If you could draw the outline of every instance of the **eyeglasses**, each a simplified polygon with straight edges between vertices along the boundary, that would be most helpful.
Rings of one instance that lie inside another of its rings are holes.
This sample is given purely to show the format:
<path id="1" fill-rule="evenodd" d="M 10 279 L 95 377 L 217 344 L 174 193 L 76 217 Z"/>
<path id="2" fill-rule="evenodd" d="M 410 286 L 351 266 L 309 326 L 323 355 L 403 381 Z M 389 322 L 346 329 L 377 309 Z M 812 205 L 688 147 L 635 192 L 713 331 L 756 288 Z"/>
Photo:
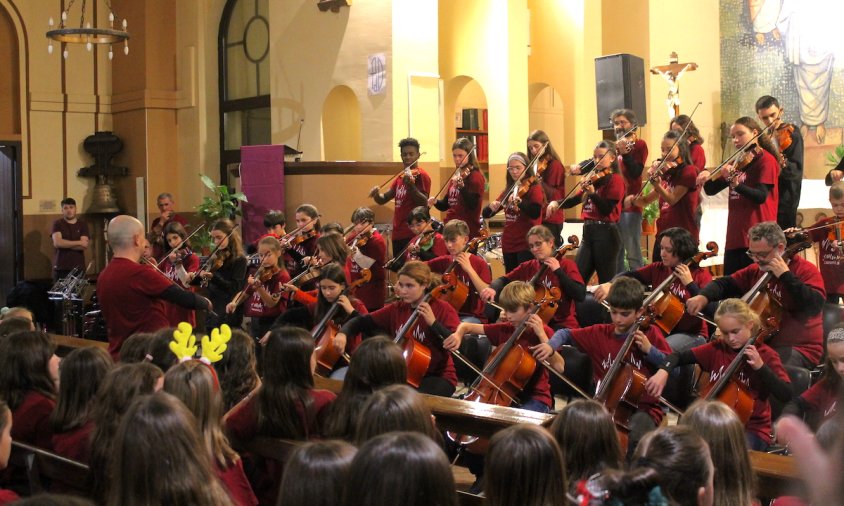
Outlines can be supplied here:
<path id="1" fill-rule="evenodd" d="M 524 169 L 524 166 L 509 166 L 508 165 L 507 170 L 513 171 L 516 171 Z"/>
<path id="2" fill-rule="evenodd" d="M 759 252 L 753 252 L 749 250 L 746 252 L 747 256 L 756 261 L 764 259 L 768 257 L 774 250 L 774 249 L 767 250 L 769 251 L 763 253 Z"/>
<path id="3" fill-rule="evenodd" d="M 542 247 L 545 243 L 543 242 L 536 242 L 528 244 L 529 248 L 530 249 L 538 249 Z"/>

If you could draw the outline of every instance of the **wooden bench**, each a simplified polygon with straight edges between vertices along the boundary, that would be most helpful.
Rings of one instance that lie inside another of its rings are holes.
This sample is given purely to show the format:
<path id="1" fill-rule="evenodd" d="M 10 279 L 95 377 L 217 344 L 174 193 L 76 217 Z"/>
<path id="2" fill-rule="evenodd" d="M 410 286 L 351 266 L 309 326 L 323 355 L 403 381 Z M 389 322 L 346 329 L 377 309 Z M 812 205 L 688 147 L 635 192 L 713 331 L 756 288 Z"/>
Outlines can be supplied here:
<path id="1" fill-rule="evenodd" d="M 80 338 L 53 333 L 49 334 L 56 344 L 58 348 L 57 353 L 60 356 L 64 356 L 74 349 L 85 347 L 98 347 L 107 351 L 108 347 L 108 343 L 106 342 L 89 339 Z"/>
<path id="2" fill-rule="evenodd" d="M 90 497 L 89 466 L 39 448 L 15 441 L 13 441 L 9 464 L 9 468 L 19 468 L 24 471 L 29 484 L 30 494 L 53 491 Z"/>

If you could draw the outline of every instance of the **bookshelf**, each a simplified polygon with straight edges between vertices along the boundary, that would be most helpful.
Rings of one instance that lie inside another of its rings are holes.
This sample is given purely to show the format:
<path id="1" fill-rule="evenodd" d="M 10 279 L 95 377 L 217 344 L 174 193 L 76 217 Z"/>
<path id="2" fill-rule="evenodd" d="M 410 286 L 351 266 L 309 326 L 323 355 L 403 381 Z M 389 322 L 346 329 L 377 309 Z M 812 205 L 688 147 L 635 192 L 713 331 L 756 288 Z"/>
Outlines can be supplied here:
<path id="1" fill-rule="evenodd" d="M 488 109 L 465 108 L 456 116 L 462 120 L 456 125 L 456 138 L 467 137 L 477 146 L 477 155 L 479 162 L 488 163 L 489 159 L 488 126 Z"/>

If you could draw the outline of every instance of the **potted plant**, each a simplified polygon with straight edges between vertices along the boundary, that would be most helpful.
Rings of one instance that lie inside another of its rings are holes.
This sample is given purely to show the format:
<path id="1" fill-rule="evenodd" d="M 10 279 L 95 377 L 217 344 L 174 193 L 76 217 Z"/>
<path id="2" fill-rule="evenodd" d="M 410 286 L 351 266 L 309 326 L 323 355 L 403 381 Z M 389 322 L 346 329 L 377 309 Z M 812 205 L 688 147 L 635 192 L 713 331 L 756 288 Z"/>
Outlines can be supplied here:
<path id="1" fill-rule="evenodd" d="M 209 254 L 212 244 L 210 233 L 210 228 L 214 222 L 220 219 L 232 219 L 242 214 L 238 203 L 247 201 L 246 196 L 240 192 L 231 193 L 227 185 L 218 185 L 206 175 L 200 174 L 199 177 L 206 188 L 211 191 L 213 195 L 203 197 L 203 201 L 195 207 L 196 212 L 203 220 L 206 227 L 191 238 L 191 246 L 196 251 L 200 251 L 205 255 Z"/>
<path id="2" fill-rule="evenodd" d="M 642 234 L 650 236 L 655 234 L 655 222 L 659 215 L 659 200 L 657 199 L 645 206 L 642 212 Z M 648 195 L 653 189 L 649 181 L 643 188 L 642 195 Z"/>

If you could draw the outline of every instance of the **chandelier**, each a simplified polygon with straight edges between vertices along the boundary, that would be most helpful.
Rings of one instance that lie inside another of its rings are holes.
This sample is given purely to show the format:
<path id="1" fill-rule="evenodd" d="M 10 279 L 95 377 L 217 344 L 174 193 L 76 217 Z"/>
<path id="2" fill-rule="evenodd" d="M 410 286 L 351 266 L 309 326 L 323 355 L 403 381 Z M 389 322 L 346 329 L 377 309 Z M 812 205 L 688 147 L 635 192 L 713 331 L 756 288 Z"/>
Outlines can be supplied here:
<path id="1" fill-rule="evenodd" d="M 123 41 L 123 51 L 127 56 L 129 51 L 128 44 L 129 34 L 126 30 L 128 25 L 126 19 L 122 19 L 122 30 L 114 30 L 115 16 L 109 0 L 104 1 L 109 12 L 109 29 L 92 27 L 90 21 L 86 22 L 86 8 L 87 0 L 81 0 L 81 11 L 79 28 L 71 28 L 66 26 L 70 12 L 76 0 L 71 0 L 66 10 L 62 11 L 58 29 L 54 29 L 55 24 L 53 18 L 49 19 L 49 29 L 46 34 L 49 40 L 48 53 L 53 54 L 53 41 L 60 42 L 63 46 L 63 57 L 67 60 L 68 54 L 66 43 L 84 44 L 89 52 L 93 49 L 93 44 L 109 44 L 108 58 L 113 59 L 113 44 Z"/>

